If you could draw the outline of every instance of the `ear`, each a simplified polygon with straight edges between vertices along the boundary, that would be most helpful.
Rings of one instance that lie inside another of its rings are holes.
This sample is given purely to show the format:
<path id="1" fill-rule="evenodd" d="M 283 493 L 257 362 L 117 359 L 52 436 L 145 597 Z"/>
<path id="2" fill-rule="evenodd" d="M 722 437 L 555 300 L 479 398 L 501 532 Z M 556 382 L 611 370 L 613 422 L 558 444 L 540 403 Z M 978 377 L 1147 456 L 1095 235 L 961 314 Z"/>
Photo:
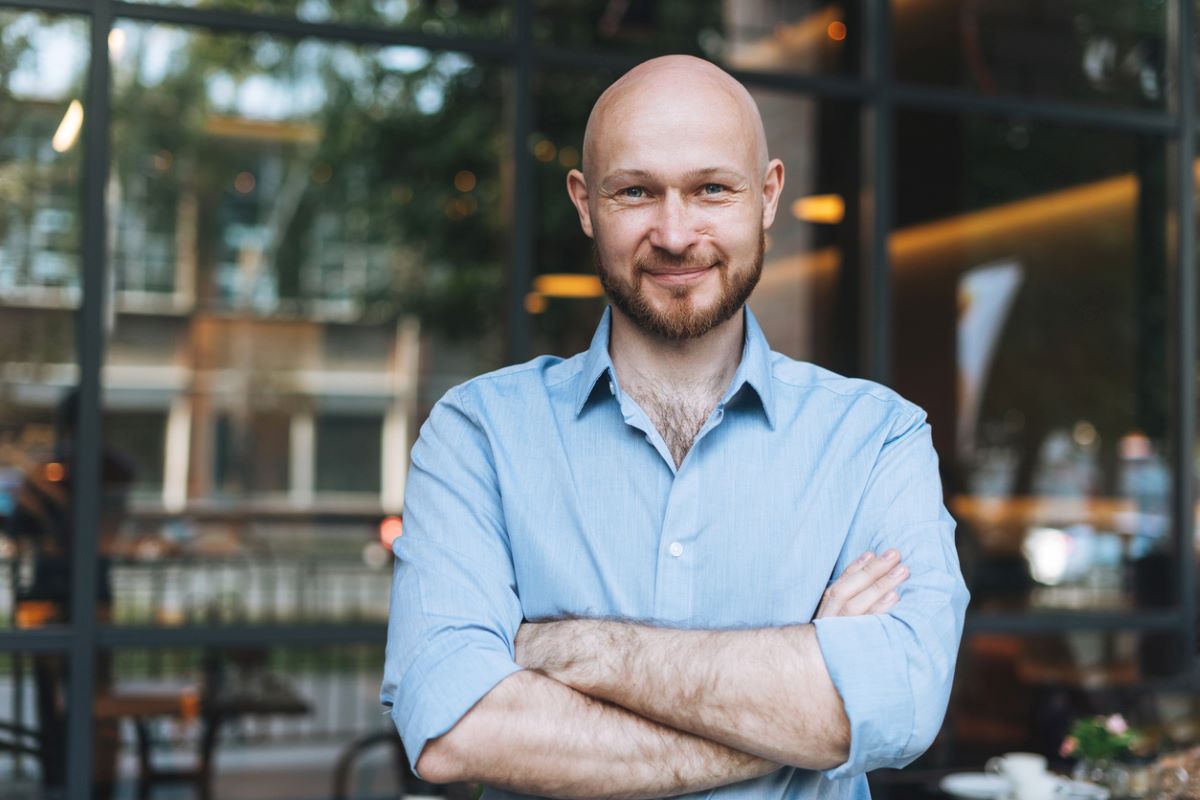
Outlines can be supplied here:
<path id="1" fill-rule="evenodd" d="M 778 159 L 772 159 L 768 165 L 763 186 L 763 230 L 769 229 L 773 223 L 784 184 L 784 164 Z"/>
<path id="2" fill-rule="evenodd" d="M 589 194 L 585 178 L 582 172 L 573 168 L 568 174 L 566 181 L 568 194 L 578 213 L 582 230 L 590 238 L 594 238 L 594 234 L 588 202 Z"/>

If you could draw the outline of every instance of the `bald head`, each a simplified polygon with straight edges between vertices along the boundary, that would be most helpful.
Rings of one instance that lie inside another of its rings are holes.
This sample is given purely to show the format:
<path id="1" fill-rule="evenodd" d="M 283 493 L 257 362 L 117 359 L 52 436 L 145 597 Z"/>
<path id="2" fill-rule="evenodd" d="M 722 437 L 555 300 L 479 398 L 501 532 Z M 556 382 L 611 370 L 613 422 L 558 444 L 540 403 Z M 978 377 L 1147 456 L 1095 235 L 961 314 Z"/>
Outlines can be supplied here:
<path id="1" fill-rule="evenodd" d="M 587 180 L 604 169 L 617 143 L 631 136 L 647 135 L 672 136 L 672 127 L 711 123 L 724 127 L 726 143 L 733 156 L 746 158 L 759 174 L 767 168 L 768 160 L 766 136 L 757 105 L 744 86 L 712 63 L 690 56 L 672 55 L 649 60 L 632 69 L 607 88 L 593 107 L 585 131 L 583 147 L 583 171 Z"/>

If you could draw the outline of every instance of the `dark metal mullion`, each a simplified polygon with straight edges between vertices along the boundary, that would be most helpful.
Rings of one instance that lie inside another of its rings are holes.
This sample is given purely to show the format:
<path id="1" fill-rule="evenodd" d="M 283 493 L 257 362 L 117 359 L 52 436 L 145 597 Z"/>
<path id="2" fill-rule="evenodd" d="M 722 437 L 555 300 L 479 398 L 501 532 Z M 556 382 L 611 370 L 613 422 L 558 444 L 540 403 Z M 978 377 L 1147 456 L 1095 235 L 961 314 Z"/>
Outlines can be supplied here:
<path id="1" fill-rule="evenodd" d="M 1197 618 L 1194 540 L 1194 472 L 1193 455 L 1196 436 L 1196 319 L 1197 311 L 1195 203 L 1194 163 L 1196 154 L 1195 16 L 1192 0 L 1178 0 L 1176 80 L 1179 124 L 1177 148 L 1178 168 L 1178 236 L 1175 292 L 1176 338 L 1174 350 L 1176 358 L 1172 400 L 1176 430 L 1172 469 L 1172 521 L 1176 536 L 1181 613 L 1180 629 L 1183 663 L 1192 670 L 1196 663 L 1196 638 Z"/>
<path id="2" fill-rule="evenodd" d="M 266 33 L 291 37 L 325 39 L 353 43 L 408 46 L 436 50 L 447 50 L 494 58 L 512 58 L 515 53 L 514 45 L 501 39 L 430 35 L 397 27 L 307 22 L 293 18 L 263 15 L 217 9 L 197 9 L 179 6 L 151 5 L 112 0 L 112 8 L 117 17 L 146 21 L 205 28 L 215 31 L 231 31 L 247 33 Z"/>
<path id="3" fill-rule="evenodd" d="M 860 329 L 865 329 L 858 372 L 869 379 L 887 383 L 891 376 L 891 279 L 889 242 L 893 221 L 894 148 L 893 144 L 894 104 L 892 69 L 892 33 L 890 1 L 872 0 L 868 4 L 868 45 L 869 53 L 868 76 L 873 85 L 870 111 L 873 121 L 871 127 L 871 215 L 870 258 L 864 274 Z"/>
<path id="4" fill-rule="evenodd" d="M 12 8 L 18 10 L 62 12 L 79 12 L 86 13 L 91 11 L 93 6 L 88 0 L 0 0 L 0 8 Z"/>
<path id="5" fill-rule="evenodd" d="M 1168 110 L 1149 110 L 1133 108 L 1108 108 L 1039 100 L 1010 95 L 988 96 L 967 90 L 947 89 L 895 82 L 889 89 L 895 105 L 921 111 L 938 110 L 959 113 L 976 113 L 1022 117 L 1033 120 L 1140 133 L 1172 134 L 1177 130 L 1178 118 Z"/>
<path id="6" fill-rule="evenodd" d="M 529 144 L 536 114 L 533 93 L 533 79 L 532 0 L 513 0 L 513 12 L 516 40 L 515 89 L 512 141 L 514 163 L 513 198 L 514 215 L 510 254 L 509 339 L 508 358 L 511 364 L 529 359 L 530 339 L 530 318 L 524 307 L 524 299 L 532 281 L 534 243 L 536 238 L 535 182 Z"/>
<path id="7" fill-rule="evenodd" d="M 869 89 L 862 79 L 811 73 L 751 71 L 727 66 L 726 71 L 742 83 L 759 88 L 805 92 L 813 95 L 862 99 Z M 635 53 L 574 49 L 552 46 L 538 46 L 532 51 L 536 66 L 540 68 L 564 68 L 574 70 L 594 70 L 621 74 L 646 60 L 662 54 L 653 52 Z"/>
<path id="8" fill-rule="evenodd" d="M 206 646 L 219 647 L 234 647 L 258 644 L 275 646 L 304 645 L 382 644 L 386 641 L 387 624 L 383 622 L 278 625 L 208 625 L 169 627 L 147 626 L 110 626 L 98 629 L 95 634 L 96 644 L 103 648 L 168 648 Z"/>
<path id="9" fill-rule="evenodd" d="M 98 543 L 97 527 L 100 516 L 101 466 L 100 448 L 101 388 L 100 377 L 105 345 L 106 225 L 105 192 L 109 161 L 109 104 L 110 68 L 108 40 L 112 22 L 112 0 L 94 0 L 90 31 L 89 73 L 85 109 L 83 192 L 83 227 L 81 273 L 81 303 L 75 330 L 79 368 L 79 406 L 71 456 L 73 533 L 71 568 L 71 634 L 67 697 L 67 798 L 85 800 L 91 795 L 93 698 L 95 651 Z"/>
<path id="10" fill-rule="evenodd" d="M 41 628 L 12 631 L 0 631 L 0 652 L 57 652 L 64 653 L 70 650 L 72 639 L 72 635 L 67 628 Z"/>
<path id="11" fill-rule="evenodd" d="M 1000 613 L 981 613 L 968 615 L 964 629 L 968 635 L 984 633 L 1036 634 L 1086 630 L 1115 631 L 1174 631 L 1178 629 L 1182 613 L 1180 609 L 1173 608 L 1148 611 L 1120 613 L 1102 612 L 1049 612 L 1004 614 Z"/>

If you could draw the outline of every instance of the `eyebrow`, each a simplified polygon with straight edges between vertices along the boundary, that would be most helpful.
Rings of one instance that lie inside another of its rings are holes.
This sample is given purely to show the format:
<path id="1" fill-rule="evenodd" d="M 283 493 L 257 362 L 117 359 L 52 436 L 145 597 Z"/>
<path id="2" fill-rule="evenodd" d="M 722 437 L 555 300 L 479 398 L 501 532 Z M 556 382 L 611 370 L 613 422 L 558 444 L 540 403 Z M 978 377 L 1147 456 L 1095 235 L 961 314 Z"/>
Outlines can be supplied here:
<path id="1" fill-rule="evenodd" d="M 684 182 L 695 182 L 705 178 L 720 177 L 733 178 L 737 180 L 745 180 L 744 176 L 736 169 L 729 167 L 708 167 L 687 171 L 682 177 Z M 631 180 L 640 181 L 655 181 L 655 176 L 648 171 L 637 169 L 618 169 L 606 175 L 602 181 L 602 186 L 608 187 L 615 183 Z"/>

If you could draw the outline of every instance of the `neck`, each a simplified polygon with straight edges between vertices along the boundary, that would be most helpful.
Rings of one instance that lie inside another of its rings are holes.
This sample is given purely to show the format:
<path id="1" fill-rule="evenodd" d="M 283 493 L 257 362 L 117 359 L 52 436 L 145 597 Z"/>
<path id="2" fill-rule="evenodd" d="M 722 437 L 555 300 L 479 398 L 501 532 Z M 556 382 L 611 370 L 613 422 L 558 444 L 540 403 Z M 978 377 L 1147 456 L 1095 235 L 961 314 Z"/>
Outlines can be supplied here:
<path id="1" fill-rule="evenodd" d="M 744 308 L 700 338 L 681 340 L 666 340 L 643 331 L 614 307 L 611 312 L 610 355 L 620 384 L 635 395 L 639 388 L 659 387 L 681 392 L 720 393 L 727 387 L 740 362 L 744 343 Z"/>

